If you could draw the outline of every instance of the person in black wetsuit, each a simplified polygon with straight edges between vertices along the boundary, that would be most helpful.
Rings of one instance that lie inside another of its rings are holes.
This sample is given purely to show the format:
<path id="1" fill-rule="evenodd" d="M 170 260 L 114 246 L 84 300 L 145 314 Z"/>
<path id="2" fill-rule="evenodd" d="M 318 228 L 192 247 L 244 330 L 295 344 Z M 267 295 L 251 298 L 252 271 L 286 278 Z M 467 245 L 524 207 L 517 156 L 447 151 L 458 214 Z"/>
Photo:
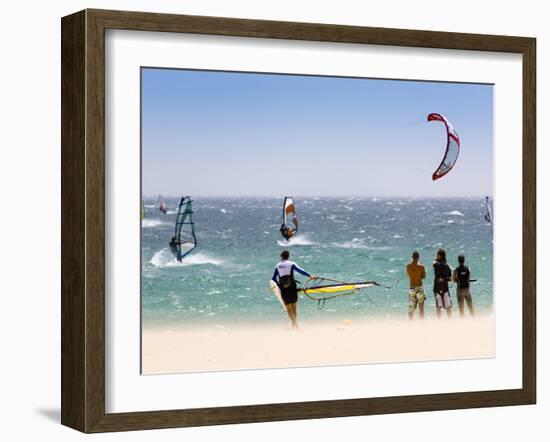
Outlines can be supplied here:
<path id="1" fill-rule="evenodd" d="M 461 254 L 458 257 L 459 266 L 453 271 L 453 282 L 457 283 L 456 293 L 459 309 L 460 316 L 464 318 L 464 304 L 466 301 L 471 316 L 474 316 L 474 310 L 472 298 L 470 290 L 470 269 L 465 263 L 465 256 Z"/>
<path id="2" fill-rule="evenodd" d="M 282 235 L 285 240 L 289 240 L 292 236 L 294 232 L 293 232 L 291 228 L 290 228 L 284 224 L 282 224 L 280 228 L 281 235 Z"/>
<path id="3" fill-rule="evenodd" d="M 440 318 L 442 308 L 446 310 L 448 317 L 451 317 L 451 309 L 452 305 L 449 290 L 449 282 L 451 281 L 452 271 L 446 260 L 446 253 L 444 249 L 439 249 L 437 252 L 436 258 L 433 264 L 434 274 L 434 292 L 437 317 Z"/>
<path id="4" fill-rule="evenodd" d="M 288 241 L 296 232 L 296 230 L 291 228 L 288 226 L 284 224 L 282 224 L 280 228 L 280 231 L 283 237 Z"/>
<path id="5" fill-rule="evenodd" d="M 297 308 L 298 294 L 296 281 L 294 278 L 294 271 L 312 279 L 317 279 L 317 276 L 311 275 L 305 270 L 301 268 L 295 263 L 289 260 L 290 254 L 288 250 L 284 250 L 280 255 L 281 259 L 274 269 L 272 279 L 280 288 L 282 298 L 287 310 L 287 313 L 291 321 L 292 329 L 298 328 L 297 315 Z"/>
<path id="6" fill-rule="evenodd" d="M 176 236 L 173 236 L 169 244 L 171 251 L 178 261 L 181 261 L 181 259 L 179 256 L 176 238 Z"/>

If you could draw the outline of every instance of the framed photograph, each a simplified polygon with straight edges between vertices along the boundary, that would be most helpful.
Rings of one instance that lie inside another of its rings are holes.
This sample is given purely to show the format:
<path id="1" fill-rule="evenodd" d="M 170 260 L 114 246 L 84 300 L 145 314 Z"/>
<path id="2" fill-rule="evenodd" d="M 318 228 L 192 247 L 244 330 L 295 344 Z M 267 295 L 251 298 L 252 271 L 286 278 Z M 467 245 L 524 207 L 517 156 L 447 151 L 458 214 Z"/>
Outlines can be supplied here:
<path id="1" fill-rule="evenodd" d="M 536 275 L 535 38 L 96 10 L 87 10 L 62 18 L 62 423 L 84 433 L 530 404 L 536 401 Z"/>

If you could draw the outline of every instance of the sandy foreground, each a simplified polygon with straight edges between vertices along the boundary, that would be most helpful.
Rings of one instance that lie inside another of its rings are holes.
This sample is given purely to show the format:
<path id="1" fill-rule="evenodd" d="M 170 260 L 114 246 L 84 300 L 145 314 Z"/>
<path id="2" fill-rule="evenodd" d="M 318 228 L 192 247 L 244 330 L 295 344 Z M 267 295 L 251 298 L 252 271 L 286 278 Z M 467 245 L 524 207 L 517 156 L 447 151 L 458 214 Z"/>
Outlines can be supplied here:
<path id="1" fill-rule="evenodd" d="M 166 329 L 156 328 L 144 329 L 142 342 L 143 374 L 245 369 L 297 367 L 374 363 L 478 358 L 494 357 L 494 321 L 491 315 L 471 319 L 449 318 L 417 320 L 411 322 L 404 320 L 343 319 L 332 322 L 314 323 L 304 322 L 299 330 L 292 330 L 286 325 L 260 325 L 222 328 Z"/>

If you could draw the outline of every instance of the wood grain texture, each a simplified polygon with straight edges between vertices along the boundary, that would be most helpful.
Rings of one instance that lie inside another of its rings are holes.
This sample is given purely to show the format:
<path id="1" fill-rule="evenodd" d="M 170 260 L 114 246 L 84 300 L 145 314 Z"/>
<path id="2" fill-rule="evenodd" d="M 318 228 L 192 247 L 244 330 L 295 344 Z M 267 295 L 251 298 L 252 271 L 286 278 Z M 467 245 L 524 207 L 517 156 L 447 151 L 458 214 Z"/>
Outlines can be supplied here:
<path id="1" fill-rule="evenodd" d="M 62 64 L 61 68 L 62 80 L 61 100 L 62 104 L 62 124 L 61 191 L 62 195 L 61 206 L 62 257 L 61 276 L 62 281 L 61 314 L 62 325 L 61 334 L 61 372 L 62 378 L 61 423 L 82 430 L 84 426 L 86 398 L 85 393 L 85 361 L 86 357 L 85 334 L 85 277 L 84 238 L 86 209 L 84 192 L 85 162 L 84 154 L 85 148 L 85 64 L 83 48 L 85 37 L 85 12 L 79 12 L 63 19 L 62 30 Z"/>
<path id="2" fill-rule="evenodd" d="M 86 122 L 86 203 L 88 212 L 86 218 L 86 320 L 88 325 L 86 329 L 87 359 L 86 383 L 87 391 L 86 422 L 86 431 L 90 431 L 98 425 L 105 413 L 105 208 L 105 66 L 104 29 L 101 22 L 93 18 L 93 14 L 86 10 L 86 63 L 88 67 L 86 71 L 86 101 L 87 105 Z"/>
<path id="3" fill-rule="evenodd" d="M 523 52 L 523 388 L 531 403 L 536 403 L 536 261 L 536 159 L 536 39 L 530 39 Z"/>
<path id="4" fill-rule="evenodd" d="M 535 93 L 535 40 L 531 38 L 345 26 L 115 11 L 86 10 L 62 19 L 62 341 L 62 423 L 85 432 L 96 432 L 316 418 L 527 404 L 535 403 L 536 395 L 536 265 L 536 166 L 535 143 L 536 116 Z M 519 53 L 523 55 L 523 307 L 523 385 L 522 389 L 344 400 L 109 414 L 105 413 L 105 86 L 105 47 L 104 34 L 106 29 L 119 29 L 333 42 Z"/>

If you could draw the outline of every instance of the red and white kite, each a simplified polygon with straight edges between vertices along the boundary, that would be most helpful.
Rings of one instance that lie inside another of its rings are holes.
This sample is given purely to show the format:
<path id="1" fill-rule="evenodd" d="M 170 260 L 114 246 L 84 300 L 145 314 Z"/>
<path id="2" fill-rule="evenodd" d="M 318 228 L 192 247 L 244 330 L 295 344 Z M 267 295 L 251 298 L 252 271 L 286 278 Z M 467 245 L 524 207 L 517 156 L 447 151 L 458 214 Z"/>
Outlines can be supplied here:
<path id="1" fill-rule="evenodd" d="M 430 113 L 427 117 L 428 122 L 433 121 L 438 121 L 444 123 L 446 130 L 446 148 L 444 156 L 440 164 L 431 177 L 434 181 L 444 176 L 452 170 L 458 158 L 460 150 L 460 140 L 456 131 L 447 118 L 440 114 L 434 113 Z"/>

